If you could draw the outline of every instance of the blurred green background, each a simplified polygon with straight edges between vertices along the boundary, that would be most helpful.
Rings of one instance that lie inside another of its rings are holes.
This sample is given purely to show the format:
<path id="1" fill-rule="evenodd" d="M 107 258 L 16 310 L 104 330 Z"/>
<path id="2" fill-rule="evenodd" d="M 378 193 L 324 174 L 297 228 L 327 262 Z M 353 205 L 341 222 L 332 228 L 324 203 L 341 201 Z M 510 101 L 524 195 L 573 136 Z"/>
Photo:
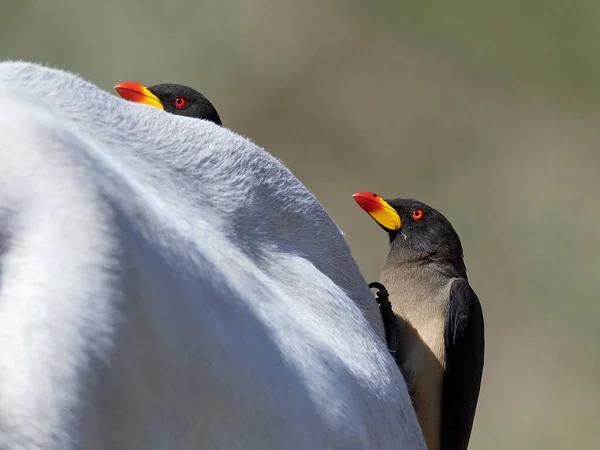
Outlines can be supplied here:
<path id="1" fill-rule="evenodd" d="M 177 82 L 197 87 L 215 104 L 226 126 L 248 137 L 281 159 L 318 197 L 345 233 L 367 280 L 376 280 L 387 250 L 386 237 L 352 200 L 352 192 L 369 189 L 387 197 L 401 196 L 419 198 L 446 213 L 462 237 L 470 279 L 483 304 L 487 330 L 487 355 L 482 390 L 470 449 L 595 449 L 600 425 L 600 355 L 596 344 L 600 339 L 599 229 L 600 207 L 600 82 L 600 2 L 589 0 L 505 0 L 500 2 L 429 0 L 384 1 L 276 0 L 161 1 L 153 0 L 52 1 L 0 0 L 0 59 L 22 59 L 52 64 L 79 74 L 110 91 L 117 82 L 130 79 L 144 83 Z"/>

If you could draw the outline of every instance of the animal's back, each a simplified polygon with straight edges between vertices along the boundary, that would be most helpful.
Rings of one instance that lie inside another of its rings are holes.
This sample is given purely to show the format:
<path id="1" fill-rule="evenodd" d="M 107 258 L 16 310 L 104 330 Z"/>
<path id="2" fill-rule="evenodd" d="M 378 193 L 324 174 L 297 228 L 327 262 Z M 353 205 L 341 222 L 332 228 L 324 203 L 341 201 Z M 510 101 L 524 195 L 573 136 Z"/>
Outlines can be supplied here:
<path id="1" fill-rule="evenodd" d="M 339 231 L 311 194 L 275 159 L 246 140 L 213 124 L 170 116 L 143 106 L 125 103 L 64 72 L 21 63 L 0 65 L 0 376 L 0 449 L 199 449 L 425 448 L 402 378 L 386 352 L 372 299 Z"/>

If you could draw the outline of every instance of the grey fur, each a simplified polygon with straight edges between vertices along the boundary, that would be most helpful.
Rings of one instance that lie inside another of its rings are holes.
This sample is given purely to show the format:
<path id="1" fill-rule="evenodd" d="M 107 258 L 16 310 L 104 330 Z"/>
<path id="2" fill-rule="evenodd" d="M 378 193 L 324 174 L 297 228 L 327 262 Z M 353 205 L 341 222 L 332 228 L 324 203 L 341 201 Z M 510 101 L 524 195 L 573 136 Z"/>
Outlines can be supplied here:
<path id="1" fill-rule="evenodd" d="M 380 315 L 340 231 L 312 194 L 275 158 L 246 139 L 212 123 L 173 115 L 114 97 L 70 73 L 24 62 L 0 63 L 0 449 L 4 450 L 281 449 L 424 449 L 424 443 L 403 379 L 385 349 Z"/>

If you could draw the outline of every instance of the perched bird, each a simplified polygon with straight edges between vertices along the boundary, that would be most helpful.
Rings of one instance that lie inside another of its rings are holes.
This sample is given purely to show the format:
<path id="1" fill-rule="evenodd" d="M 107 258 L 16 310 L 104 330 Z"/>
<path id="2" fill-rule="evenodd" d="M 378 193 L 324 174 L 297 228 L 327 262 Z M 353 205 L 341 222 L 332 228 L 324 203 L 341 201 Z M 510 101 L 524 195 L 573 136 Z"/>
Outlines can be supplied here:
<path id="1" fill-rule="evenodd" d="M 440 212 L 421 202 L 411 199 L 399 199 L 387 200 L 372 192 L 357 192 L 353 196 L 356 201 L 389 235 L 390 250 L 380 277 L 389 294 L 389 298 L 400 323 L 397 339 L 397 359 L 408 386 L 429 450 L 465 450 L 468 445 L 478 399 L 484 361 L 484 321 L 479 299 L 468 283 L 461 242 L 452 225 Z"/>
<path id="2" fill-rule="evenodd" d="M 201 93 L 192 88 L 183 85 L 167 83 L 147 87 L 139 83 L 130 81 L 118 83 L 114 88 L 120 96 L 127 100 L 150 105 L 166 111 L 173 114 L 206 120 L 222 125 L 220 117 L 212 103 Z"/>

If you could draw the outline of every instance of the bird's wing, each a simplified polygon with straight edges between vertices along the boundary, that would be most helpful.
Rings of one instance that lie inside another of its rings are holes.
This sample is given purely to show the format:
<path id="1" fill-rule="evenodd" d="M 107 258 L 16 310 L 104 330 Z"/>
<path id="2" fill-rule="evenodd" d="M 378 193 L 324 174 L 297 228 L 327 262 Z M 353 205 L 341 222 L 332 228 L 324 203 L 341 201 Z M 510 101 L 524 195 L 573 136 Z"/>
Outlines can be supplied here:
<path id="1" fill-rule="evenodd" d="M 444 359 L 443 406 L 441 433 L 441 450 L 466 450 L 469 441 L 480 389 L 480 385 L 484 360 L 484 320 L 479 299 L 466 280 L 462 279 L 453 282 L 451 286 L 448 308 L 445 318 L 444 339 Z"/>

